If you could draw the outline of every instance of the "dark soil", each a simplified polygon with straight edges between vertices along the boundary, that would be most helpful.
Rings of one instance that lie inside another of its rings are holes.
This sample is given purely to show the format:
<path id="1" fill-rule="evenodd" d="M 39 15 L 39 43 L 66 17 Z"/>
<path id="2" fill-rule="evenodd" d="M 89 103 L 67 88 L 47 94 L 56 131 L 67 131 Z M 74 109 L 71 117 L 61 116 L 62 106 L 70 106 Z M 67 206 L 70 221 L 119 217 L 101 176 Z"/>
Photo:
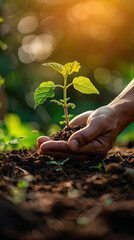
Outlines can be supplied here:
<path id="1" fill-rule="evenodd" d="M 63 171 L 57 171 L 57 166 L 48 164 L 49 160 L 60 160 L 47 156 L 40 156 L 37 149 L 29 150 L 14 150 L 8 153 L 0 154 L 0 239 L 25 240 L 134 240 L 134 147 L 131 145 L 131 149 L 115 147 L 102 162 L 98 157 L 88 161 L 78 161 L 70 160 L 63 165 Z"/>
<path id="2" fill-rule="evenodd" d="M 86 126 L 84 125 L 84 123 L 83 125 L 80 125 L 67 127 L 54 134 L 50 136 L 51 139 L 56 140 L 62 140 L 67 141 L 72 134 L 81 129 Z"/>

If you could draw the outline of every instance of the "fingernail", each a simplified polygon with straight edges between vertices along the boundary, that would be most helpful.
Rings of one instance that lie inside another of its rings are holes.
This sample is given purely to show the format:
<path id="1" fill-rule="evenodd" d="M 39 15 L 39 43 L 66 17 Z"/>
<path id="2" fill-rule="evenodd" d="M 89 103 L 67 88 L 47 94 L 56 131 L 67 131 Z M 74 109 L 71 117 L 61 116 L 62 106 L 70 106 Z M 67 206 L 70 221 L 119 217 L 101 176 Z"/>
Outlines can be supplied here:
<path id="1" fill-rule="evenodd" d="M 70 143 L 70 146 L 71 150 L 74 150 L 72 151 L 77 150 L 78 146 L 79 146 L 79 142 L 78 141 L 74 139 L 74 141 L 73 139 Z"/>

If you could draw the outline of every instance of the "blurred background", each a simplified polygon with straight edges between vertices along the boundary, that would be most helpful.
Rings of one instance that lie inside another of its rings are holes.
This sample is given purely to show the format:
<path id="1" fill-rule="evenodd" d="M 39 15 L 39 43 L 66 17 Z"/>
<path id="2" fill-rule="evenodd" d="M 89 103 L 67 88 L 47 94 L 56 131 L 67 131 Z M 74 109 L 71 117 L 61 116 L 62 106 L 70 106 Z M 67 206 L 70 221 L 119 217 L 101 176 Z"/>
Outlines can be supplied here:
<path id="1" fill-rule="evenodd" d="M 70 88 L 68 95 L 70 95 L 71 99 L 77 106 L 75 110 L 69 110 L 75 116 L 83 111 L 95 109 L 105 104 L 107 104 L 119 94 L 122 90 L 132 79 L 134 75 L 134 0 L 126 0 L 63 0 L 0 0 L 1 33 L 0 40 L 0 76 L 5 79 L 5 83 L 1 86 L 0 99 L 2 105 L 0 109 L 0 118 L 4 120 L 4 124 L 9 123 L 9 119 L 12 119 L 12 126 L 5 127 L 19 131 L 21 125 L 25 123 L 30 132 L 32 130 L 42 131 L 46 134 L 50 134 L 59 129 L 59 124 L 63 110 L 61 107 L 49 102 L 49 100 L 42 105 L 38 106 L 34 111 L 34 92 L 41 82 L 51 80 L 57 84 L 63 81 L 62 77 L 52 69 L 43 67 L 41 63 L 53 61 L 63 64 L 76 60 L 81 64 L 80 72 L 73 76 L 81 75 L 89 77 L 100 93 L 100 95 L 84 95 Z M 130 139 L 134 138 L 133 124 L 119 137 L 122 139 Z M 56 89 L 56 99 L 62 98 L 62 94 L 61 90 Z M 23 135 L 19 132 L 19 137 Z"/>

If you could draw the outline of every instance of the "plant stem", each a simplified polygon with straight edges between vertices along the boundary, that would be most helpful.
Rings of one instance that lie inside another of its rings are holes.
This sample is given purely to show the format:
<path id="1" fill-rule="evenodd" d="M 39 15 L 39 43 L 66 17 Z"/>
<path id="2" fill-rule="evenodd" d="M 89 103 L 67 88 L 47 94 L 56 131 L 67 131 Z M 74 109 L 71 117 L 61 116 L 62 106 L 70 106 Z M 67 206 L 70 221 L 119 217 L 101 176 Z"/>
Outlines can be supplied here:
<path id="1" fill-rule="evenodd" d="M 67 85 L 67 88 L 71 86 L 72 85 L 74 84 L 72 83 L 71 83 Z"/>
<path id="2" fill-rule="evenodd" d="M 63 87 L 65 86 L 59 85 L 55 85 L 55 87 L 65 88 Z"/>
<path id="3" fill-rule="evenodd" d="M 64 110 L 66 122 L 67 127 L 69 127 L 69 123 L 68 114 L 67 99 L 67 85 L 66 87 L 67 83 L 67 75 L 64 75 Z"/>

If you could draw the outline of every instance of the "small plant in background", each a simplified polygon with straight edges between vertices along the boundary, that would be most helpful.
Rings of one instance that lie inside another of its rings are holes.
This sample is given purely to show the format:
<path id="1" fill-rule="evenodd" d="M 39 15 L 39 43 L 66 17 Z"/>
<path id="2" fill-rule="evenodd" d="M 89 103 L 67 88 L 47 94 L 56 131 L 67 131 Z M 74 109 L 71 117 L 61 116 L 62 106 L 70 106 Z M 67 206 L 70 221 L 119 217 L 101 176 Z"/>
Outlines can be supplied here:
<path id="1" fill-rule="evenodd" d="M 106 166 L 106 164 L 104 163 L 100 163 L 97 165 L 93 166 L 89 166 L 89 169 L 96 169 L 100 171 L 101 172 L 103 172 L 105 170 Z"/>
<path id="2" fill-rule="evenodd" d="M 29 186 L 29 184 L 32 180 L 32 176 L 30 175 L 31 176 L 26 176 L 20 180 L 18 181 L 17 185 L 13 188 L 11 189 L 10 193 L 12 197 L 12 202 L 16 204 L 17 204 L 25 200 L 26 199 L 27 189 Z"/>
<path id="3" fill-rule="evenodd" d="M 34 146 L 36 146 L 36 141 L 38 136 L 42 135 L 41 133 L 33 129 L 32 128 L 30 125 L 24 122 L 21 122 L 21 120 L 19 116 L 15 114 L 11 113 L 9 113 L 5 116 L 4 121 L 0 122 L 0 151 L 4 152 L 8 150 L 16 149 L 31 148 Z"/>
<path id="4" fill-rule="evenodd" d="M 65 163 L 69 161 L 70 158 L 66 158 L 65 160 L 61 161 L 51 161 L 47 162 L 47 164 L 54 165 L 56 165 L 57 166 L 56 171 L 63 171 L 63 167 Z"/>
<path id="5" fill-rule="evenodd" d="M 41 83 L 39 87 L 35 90 L 34 99 L 35 97 L 35 109 L 39 104 L 43 104 L 46 101 L 48 97 L 53 98 L 55 95 L 54 91 L 56 87 L 59 87 L 63 89 L 63 99 L 57 100 L 51 100 L 51 102 L 53 102 L 63 107 L 64 109 L 64 115 L 61 117 L 65 118 L 65 121 L 61 121 L 60 124 L 64 124 L 64 122 L 68 128 L 69 126 L 69 118 L 73 117 L 72 116 L 71 114 L 68 114 L 68 109 L 70 106 L 73 110 L 76 107 L 74 103 L 68 103 L 68 102 L 70 98 L 67 97 L 67 89 L 71 86 L 73 85 L 74 88 L 82 93 L 87 94 L 93 94 L 91 93 L 99 94 L 98 90 L 95 87 L 88 78 L 82 76 L 76 77 L 72 80 L 72 82 L 68 84 L 67 79 L 68 75 L 70 75 L 75 72 L 78 72 L 80 68 L 80 64 L 76 61 L 70 63 L 68 63 L 63 66 L 63 65 L 56 63 L 45 63 L 41 65 L 46 66 L 47 66 L 51 67 L 63 75 L 64 83 L 63 85 L 55 85 L 54 82 L 50 81 Z"/>

